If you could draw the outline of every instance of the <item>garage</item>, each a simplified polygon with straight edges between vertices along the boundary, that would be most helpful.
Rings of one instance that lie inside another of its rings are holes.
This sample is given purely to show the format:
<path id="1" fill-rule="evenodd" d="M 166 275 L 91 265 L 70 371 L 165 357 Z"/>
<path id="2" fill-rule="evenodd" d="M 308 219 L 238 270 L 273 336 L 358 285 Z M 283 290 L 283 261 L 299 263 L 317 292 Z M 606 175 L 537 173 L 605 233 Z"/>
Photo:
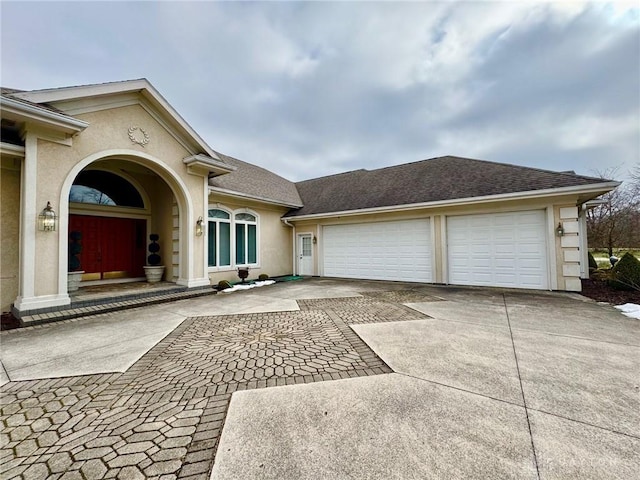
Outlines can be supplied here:
<path id="1" fill-rule="evenodd" d="M 323 226 L 323 276 L 330 277 L 401 281 L 432 282 L 431 239 L 429 219 Z"/>
<path id="2" fill-rule="evenodd" d="M 544 209 L 518 212 L 453 216 L 447 217 L 448 283 L 459 285 L 494 286 L 517 288 L 540 289 L 548 289 L 548 278 L 546 244 L 546 215 Z"/>

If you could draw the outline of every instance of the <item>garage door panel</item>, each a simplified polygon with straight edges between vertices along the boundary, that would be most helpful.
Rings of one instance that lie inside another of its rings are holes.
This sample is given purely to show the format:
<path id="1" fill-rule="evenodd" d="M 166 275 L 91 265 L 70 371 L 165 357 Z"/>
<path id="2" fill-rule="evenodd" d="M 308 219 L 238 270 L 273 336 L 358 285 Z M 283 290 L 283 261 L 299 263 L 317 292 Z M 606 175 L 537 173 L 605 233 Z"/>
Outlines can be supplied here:
<path id="1" fill-rule="evenodd" d="M 326 226 L 323 230 L 323 255 L 324 275 L 330 277 L 432 282 L 431 266 L 430 229 L 428 219 L 406 221 Z"/>
<path id="2" fill-rule="evenodd" d="M 546 216 L 544 211 L 533 211 L 447 217 L 447 238 L 449 282 L 453 284 L 516 287 L 527 288 L 546 289 L 548 284 L 546 234 Z"/>

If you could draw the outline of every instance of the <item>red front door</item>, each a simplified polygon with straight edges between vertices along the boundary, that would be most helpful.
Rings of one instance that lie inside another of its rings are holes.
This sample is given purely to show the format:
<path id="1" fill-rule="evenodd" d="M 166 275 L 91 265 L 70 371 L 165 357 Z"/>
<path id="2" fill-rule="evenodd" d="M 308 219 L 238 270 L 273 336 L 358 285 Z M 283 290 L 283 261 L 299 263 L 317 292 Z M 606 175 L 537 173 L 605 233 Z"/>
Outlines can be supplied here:
<path id="1" fill-rule="evenodd" d="M 138 219 L 115 218 L 84 215 L 69 215 L 69 231 L 79 231 L 82 235 L 82 251 L 80 255 L 81 269 L 85 271 L 82 280 L 95 280 L 140 277 L 144 276 L 144 270 L 146 247 L 145 243 L 146 233 L 146 221 Z"/>

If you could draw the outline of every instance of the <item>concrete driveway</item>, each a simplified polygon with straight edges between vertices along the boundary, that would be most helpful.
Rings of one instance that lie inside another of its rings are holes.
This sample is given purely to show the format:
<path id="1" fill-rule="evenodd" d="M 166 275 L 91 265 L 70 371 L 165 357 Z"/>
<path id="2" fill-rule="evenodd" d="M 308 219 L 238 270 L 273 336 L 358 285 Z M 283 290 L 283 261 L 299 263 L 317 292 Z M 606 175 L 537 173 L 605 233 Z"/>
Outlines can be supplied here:
<path id="1" fill-rule="evenodd" d="M 2 478 L 111 478 L 292 478 L 634 478 L 640 467 L 640 322 L 576 295 L 428 286 L 409 284 L 312 279 L 222 296 L 192 300 L 2 335 L 2 360 L 11 381 L 2 387 Z"/>

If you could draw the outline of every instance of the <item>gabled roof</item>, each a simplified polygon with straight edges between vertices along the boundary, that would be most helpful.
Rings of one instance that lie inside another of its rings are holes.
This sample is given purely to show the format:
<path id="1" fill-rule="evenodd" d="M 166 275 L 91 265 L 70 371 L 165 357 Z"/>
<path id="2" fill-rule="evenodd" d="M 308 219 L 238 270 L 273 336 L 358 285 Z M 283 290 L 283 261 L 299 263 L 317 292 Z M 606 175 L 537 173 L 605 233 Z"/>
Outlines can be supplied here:
<path id="1" fill-rule="evenodd" d="M 234 172 L 208 179 L 212 191 L 250 198 L 293 208 L 297 208 L 303 205 L 294 183 L 265 169 L 220 153 L 217 155 L 227 164 L 235 168 Z"/>
<path id="2" fill-rule="evenodd" d="M 452 203 L 458 200 L 497 197 L 506 195 L 531 193 L 535 196 L 570 189 L 586 190 L 600 186 L 603 192 L 613 189 L 618 183 L 567 172 L 559 172 L 452 156 L 447 156 L 373 170 L 359 170 L 298 182 L 296 186 L 304 205 L 301 209 L 289 211 L 286 218 L 400 206 L 445 203 Z M 590 198 L 597 197 L 601 192 L 592 194 Z"/>
<path id="3" fill-rule="evenodd" d="M 152 106 L 159 111 L 166 113 L 170 124 L 185 137 L 189 139 L 193 145 L 191 153 L 193 155 L 204 153 L 214 159 L 219 160 L 216 153 L 192 128 L 150 83 L 146 78 L 139 79 L 87 85 L 28 91 L 14 91 L 7 95 L 14 99 L 21 100 L 44 106 L 64 109 L 64 102 L 86 98 L 109 96 L 131 93 L 138 93 Z"/>

